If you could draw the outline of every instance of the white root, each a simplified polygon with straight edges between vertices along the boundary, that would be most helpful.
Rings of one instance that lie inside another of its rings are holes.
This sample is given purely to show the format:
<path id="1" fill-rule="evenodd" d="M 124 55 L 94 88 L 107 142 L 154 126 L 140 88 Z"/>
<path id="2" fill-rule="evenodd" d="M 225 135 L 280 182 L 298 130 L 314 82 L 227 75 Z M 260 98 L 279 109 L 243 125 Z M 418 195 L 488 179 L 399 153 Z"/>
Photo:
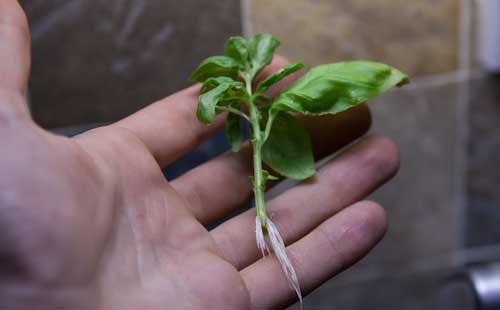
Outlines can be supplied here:
<path id="1" fill-rule="evenodd" d="M 286 248 L 283 240 L 275 224 L 267 217 L 266 223 L 266 227 L 269 239 L 270 245 L 279 262 L 283 272 L 285 275 L 291 288 L 295 291 L 300 303 L 300 307 L 302 310 L 302 296 L 296 273 L 286 253 Z M 265 250 L 270 254 L 269 248 L 265 240 L 261 222 L 258 216 L 256 218 L 256 239 L 258 247 L 265 257 Z"/>
<path id="2" fill-rule="evenodd" d="M 263 257 L 265 257 L 266 253 L 270 254 L 270 250 L 265 240 L 264 235 L 262 224 L 260 219 L 259 216 L 256 216 L 256 240 L 258 249 L 261 251 Z"/>

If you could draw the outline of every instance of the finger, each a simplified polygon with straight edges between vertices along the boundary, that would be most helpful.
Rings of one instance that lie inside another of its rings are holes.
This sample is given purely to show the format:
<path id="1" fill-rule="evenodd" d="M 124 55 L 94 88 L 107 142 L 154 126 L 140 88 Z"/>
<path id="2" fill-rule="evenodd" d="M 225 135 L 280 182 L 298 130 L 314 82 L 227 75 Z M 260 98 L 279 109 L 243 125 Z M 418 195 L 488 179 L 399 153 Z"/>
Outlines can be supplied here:
<path id="1" fill-rule="evenodd" d="M 200 85 L 195 85 L 157 102 L 113 125 L 114 126 L 125 128 L 137 136 L 146 146 L 151 152 L 161 166 L 165 166 L 193 149 L 223 126 L 225 114 L 219 115 L 214 122 L 214 123 L 208 126 L 199 122 L 196 116 L 197 101 L 200 91 Z M 276 57 L 266 70 L 267 73 L 276 71 L 280 68 L 285 60 L 281 57 Z"/>
<path id="2" fill-rule="evenodd" d="M 196 218 L 204 224 L 210 223 L 239 208 L 250 198 L 252 191 L 251 183 L 248 178 L 252 173 L 251 148 L 247 145 L 238 153 L 228 152 L 211 161 L 197 167 L 171 182 L 172 186 L 189 201 L 189 207 Z M 332 116 L 310 117 L 303 117 L 302 120 L 306 128 L 310 133 L 316 159 L 320 159 L 341 148 L 362 135 L 370 128 L 370 113 L 366 106 L 361 106 L 343 113 Z M 221 190 L 225 191 L 223 196 Z"/>
<path id="3" fill-rule="evenodd" d="M 27 19 L 17 0 L 2 0 L 0 3 L 0 89 L 3 91 L 13 91 L 24 94 L 27 84 L 30 66 L 30 44 L 29 31 Z"/>
<path id="4" fill-rule="evenodd" d="M 375 136 L 370 136 L 345 151 L 339 156 L 331 161 L 320 170 L 315 180 L 303 183 L 287 191 L 268 202 L 267 207 L 268 213 L 280 232 L 286 244 L 294 242 L 309 232 L 326 219 L 348 206 L 364 198 L 394 175 L 398 168 L 399 162 L 397 149 L 391 141 L 386 138 Z M 216 228 L 211 232 L 223 257 L 240 269 L 250 264 L 258 259 L 260 254 L 256 246 L 254 233 L 255 229 L 255 210 L 251 209 L 242 214 L 227 221 Z"/>
<path id="5" fill-rule="evenodd" d="M 287 253 L 296 272 L 302 293 L 306 295 L 329 279 L 356 262 L 370 251 L 383 236 L 386 230 L 386 219 L 384 209 L 372 202 L 363 201 L 351 206 L 343 210 L 323 223 L 306 236 L 298 241 L 287 247 Z M 276 258 L 273 256 L 262 259 L 242 270 L 241 274 L 249 291 L 253 309 L 281 309 L 295 302 L 297 298 L 294 291 L 290 288 L 286 279 Z"/>

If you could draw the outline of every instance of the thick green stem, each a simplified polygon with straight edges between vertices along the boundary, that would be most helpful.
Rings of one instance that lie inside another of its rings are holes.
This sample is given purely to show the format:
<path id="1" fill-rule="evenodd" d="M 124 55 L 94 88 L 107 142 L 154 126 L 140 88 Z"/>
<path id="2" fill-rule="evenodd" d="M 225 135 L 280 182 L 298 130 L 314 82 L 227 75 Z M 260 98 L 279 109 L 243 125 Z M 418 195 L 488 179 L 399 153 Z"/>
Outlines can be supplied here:
<path id="1" fill-rule="evenodd" d="M 265 186 L 265 181 L 263 175 L 261 150 L 264 142 L 262 132 L 260 126 L 260 121 L 261 115 L 255 104 L 252 94 L 251 81 L 251 77 L 247 76 L 245 79 L 246 87 L 249 97 L 248 107 L 250 114 L 250 121 L 252 128 L 252 136 L 251 141 L 253 152 L 253 162 L 254 170 L 253 187 L 256 210 L 257 215 L 260 219 L 263 227 L 266 227 L 267 217 L 265 206 L 264 194 Z"/>

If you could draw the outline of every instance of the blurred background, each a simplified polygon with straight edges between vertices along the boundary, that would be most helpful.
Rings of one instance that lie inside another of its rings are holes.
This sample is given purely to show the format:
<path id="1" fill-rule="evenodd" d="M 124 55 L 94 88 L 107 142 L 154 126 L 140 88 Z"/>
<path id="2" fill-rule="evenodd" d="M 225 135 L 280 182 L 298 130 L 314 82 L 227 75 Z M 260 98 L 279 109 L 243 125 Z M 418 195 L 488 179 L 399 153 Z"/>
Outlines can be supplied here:
<path id="1" fill-rule="evenodd" d="M 500 78 L 488 72 L 481 61 L 478 3 L 472 0 L 219 0 L 215 1 L 193 0 L 22 0 L 22 4 L 28 14 L 32 35 L 33 64 L 30 85 L 30 106 L 34 119 L 45 128 L 66 134 L 73 134 L 123 117 L 158 99 L 189 85 L 188 76 L 200 61 L 207 56 L 221 53 L 225 39 L 230 35 L 269 32 L 283 41 L 279 53 L 293 60 L 300 60 L 309 65 L 353 59 L 368 59 L 387 63 L 406 71 L 412 78 L 412 84 L 384 95 L 371 103 L 374 120 L 373 131 L 392 137 L 400 146 L 402 163 L 399 176 L 372 197 L 387 208 L 390 228 L 386 237 L 371 254 L 354 267 L 329 282 L 305 299 L 304 309 L 473 309 L 476 302 L 469 283 L 454 280 L 458 272 L 500 260 L 500 171 L 497 160 L 500 156 Z M 167 177 L 172 177 L 226 149 L 223 135 L 219 135 L 181 161 L 166 169 Z"/>

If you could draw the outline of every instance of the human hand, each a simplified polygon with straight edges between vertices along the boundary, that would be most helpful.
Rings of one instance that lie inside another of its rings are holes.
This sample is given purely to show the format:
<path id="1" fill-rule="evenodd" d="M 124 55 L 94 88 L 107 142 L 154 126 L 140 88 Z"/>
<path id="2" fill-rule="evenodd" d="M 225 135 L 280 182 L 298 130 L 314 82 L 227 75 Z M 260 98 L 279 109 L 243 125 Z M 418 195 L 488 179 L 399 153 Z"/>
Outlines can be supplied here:
<path id="1" fill-rule="evenodd" d="M 74 138 L 56 136 L 36 126 L 29 117 L 24 96 L 29 70 L 29 35 L 25 16 L 15 0 L 2 0 L 0 5 L 0 139 L 2 146 L 0 161 L 0 262 L 0 309 L 259 309 L 280 308 L 295 302 L 295 295 L 274 258 L 261 259 L 255 243 L 255 210 L 250 210 L 229 220 L 210 232 L 204 227 L 241 207 L 251 196 L 251 163 L 249 150 L 238 153 L 226 153 L 167 183 L 160 169 L 191 150 L 221 127 L 223 118 L 211 126 L 200 125 L 195 116 L 199 86 L 194 86 L 155 103 L 120 122 L 90 131 Z M 392 142 L 382 137 L 370 136 L 352 146 L 322 168 L 315 179 L 302 183 L 268 202 L 268 210 L 288 246 L 287 250 L 297 272 L 302 291 L 306 294 L 365 255 L 384 234 L 386 227 L 384 211 L 376 203 L 361 200 L 394 175 L 398 166 L 398 153 Z M 360 107 L 338 115 L 326 122 L 304 119 L 306 126 L 311 132 L 316 156 L 320 158 L 340 148 L 367 131 L 370 121 L 368 109 Z M 283 59 L 277 58 L 266 71 L 270 72 L 283 65 Z"/>

